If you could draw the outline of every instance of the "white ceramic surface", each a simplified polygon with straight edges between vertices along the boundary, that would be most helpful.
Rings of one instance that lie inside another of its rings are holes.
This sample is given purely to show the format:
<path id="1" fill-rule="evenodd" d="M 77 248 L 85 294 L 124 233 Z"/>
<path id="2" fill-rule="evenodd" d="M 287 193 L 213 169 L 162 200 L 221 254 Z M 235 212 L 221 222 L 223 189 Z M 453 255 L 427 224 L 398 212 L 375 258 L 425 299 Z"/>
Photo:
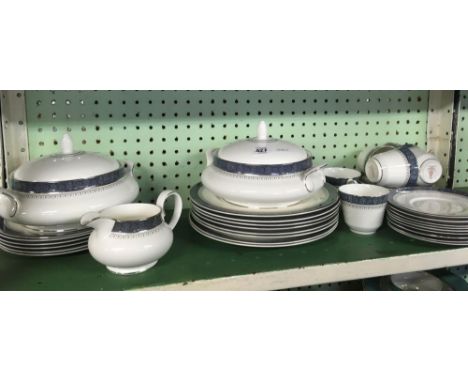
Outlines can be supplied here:
<path id="1" fill-rule="evenodd" d="M 70 136 L 66 133 L 62 139 L 62 153 L 45 157 L 22 164 L 12 175 L 14 179 L 33 182 L 55 182 L 76 179 L 85 179 L 110 172 L 118 169 L 120 165 L 118 161 L 109 157 L 97 153 L 79 152 L 74 152 Z"/>
<path id="2" fill-rule="evenodd" d="M 375 147 L 369 147 L 365 149 L 364 149 L 359 153 L 357 158 L 356 165 L 357 169 L 361 172 L 364 172 L 367 161 L 371 156 L 384 152 L 389 151 L 395 148 L 399 147 L 399 145 L 391 143 L 388 143 L 383 145 Z"/>
<path id="3" fill-rule="evenodd" d="M 410 176 L 410 165 L 404 154 L 399 149 L 394 149 L 389 151 L 384 152 L 374 155 L 367 160 L 365 167 L 366 177 L 370 182 L 384 186 L 391 187 L 399 187 L 406 186 Z M 426 152 L 417 147 L 413 146 L 408 148 L 415 156 L 418 168 L 418 174 L 417 185 L 422 186 L 435 183 L 439 180 L 442 175 L 442 166 L 439 160 L 432 154 Z"/>
<path id="4" fill-rule="evenodd" d="M 288 216 L 297 216 L 306 214 L 332 205 L 338 201 L 338 196 L 335 188 L 331 186 L 327 185 L 296 204 L 288 206 L 254 209 L 244 206 L 232 204 L 217 196 L 207 188 L 203 186 L 199 187 L 196 186 L 195 191 L 199 191 L 192 197 L 192 203 L 204 203 L 201 207 L 215 212 L 219 211 L 237 216 L 269 216 L 273 217 Z"/>
<path id="5" fill-rule="evenodd" d="M 258 243 L 260 242 L 245 241 L 227 236 L 219 233 L 215 233 L 212 231 L 205 228 L 201 227 L 191 219 L 189 221 L 192 228 L 200 234 L 210 239 L 224 243 L 247 247 L 270 248 L 286 247 L 304 244 L 316 241 L 322 239 L 334 232 L 338 225 L 338 218 L 335 224 L 329 229 L 318 234 L 313 234 L 297 239 L 293 238 L 289 240 L 283 240 L 266 242 Z"/>
<path id="6" fill-rule="evenodd" d="M 173 231 L 179 219 L 182 209 L 182 198 L 176 193 L 167 189 L 160 194 L 155 205 L 138 203 L 118 205 L 99 212 L 89 212 L 82 217 L 81 223 L 94 229 L 89 238 L 89 250 L 94 259 L 104 265 L 113 273 L 124 275 L 140 273 L 154 266 L 160 258 L 168 252 L 173 242 Z M 163 217 L 163 222 L 153 228 L 136 232 L 112 232 L 116 221 L 138 221 L 150 218 L 159 214 Z M 164 206 L 166 199 L 171 196 L 175 197 L 175 207 L 173 215 L 169 223 L 164 222 Z"/>
<path id="7" fill-rule="evenodd" d="M 453 192 L 447 192 L 435 190 L 423 190 L 414 189 L 410 190 L 403 190 L 392 195 L 390 199 L 390 203 L 397 207 L 423 214 L 447 218 L 468 218 L 468 197 L 462 194 L 458 194 Z"/>
<path id="8" fill-rule="evenodd" d="M 309 153 L 299 146 L 282 140 L 268 139 L 266 124 L 262 121 L 258 127 L 257 138 L 234 142 L 218 150 L 207 151 L 207 167 L 203 172 L 201 178 L 202 184 L 215 194 L 231 203 L 252 208 L 261 208 L 284 207 L 298 202 L 306 198 L 311 194 L 321 189 L 325 182 L 325 177 L 320 168 L 311 168 L 301 171 L 279 175 L 262 175 L 225 171 L 215 166 L 214 161 L 215 157 L 238 164 L 257 165 L 284 165 L 303 161 L 309 157 Z"/>
<path id="9" fill-rule="evenodd" d="M 391 150 L 384 153 L 378 154 L 368 159 L 365 168 L 366 177 L 370 182 L 381 185 L 385 185 L 389 187 L 397 187 L 405 185 L 408 181 L 410 176 L 410 166 L 404 154 L 398 150 Z"/>
<path id="10" fill-rule="evenodd" d="M 10 190 L 0 190 L 0 216 L 20 224 L 36 226 L 63 225 L 79 223 L 81 217 L 86 211 L 100 210 L 114 205 L 131 202 L 137 197 L 139 190 L 138 184 L 134 178 L 132 170 L 133 164 L 129 162 L 124 177 L 113 183 L 98 187 L 94 187 L 74 192 L 50 193 L 27 193 Z"/>
<path id="11" fill-rule="evenodd" d="M 242 175 L 230 173 L 219 169 L 211 165 L 206 168 L 202 174 L 201 180 L 204 186 L 220 197 L 232 204 L 246 207 L 254 209 L 277 208 L 284 208 L 299 202 L 305 199 L 313 193 L 320 190 L 323 186 L 325 182 L 325 177 L 320 170 L 312 173 L 296 173 L 278 176 L 270 176 Z"/>
<path id="12" fill-rule="evenodd" d="M 349 183 L 356 183 L 361 176 L 361 172 L 357 170 L 349 168 L 339 167 L 327 167 L 322 170 L 326 178 L 327 182 L 332 184 L 336 186 L 340 186 Z"/>
<path id="13" fill-rule="evenodd" d="M 339 187 L 340 192 L 355 197 L 355 201 L 353 202 L 342 200 L 342 209 L 345 222 L 353 233 L 364 235 L 369 235 L 375 233 L 378 228 L 382 225 L 386 206 L 386 202 L 374 204 L 374 200 L 380 200 L 388 194 L 389 190 L 379 186 L 363 184 L 349 184 Z"/>
<path id="14" fill-rule="evenodd" d="M 309 154 L 305 149 L 297 145 L 287 141 L 269 138 L 266 123 L 261 121 L 257 129 L 257 136 L 252 139 L 239 140 L 219 149 L 217 155 L 221 158 L 232 162 L 250 164 L 282 164 L 298 162 L 307 158 Z"/>

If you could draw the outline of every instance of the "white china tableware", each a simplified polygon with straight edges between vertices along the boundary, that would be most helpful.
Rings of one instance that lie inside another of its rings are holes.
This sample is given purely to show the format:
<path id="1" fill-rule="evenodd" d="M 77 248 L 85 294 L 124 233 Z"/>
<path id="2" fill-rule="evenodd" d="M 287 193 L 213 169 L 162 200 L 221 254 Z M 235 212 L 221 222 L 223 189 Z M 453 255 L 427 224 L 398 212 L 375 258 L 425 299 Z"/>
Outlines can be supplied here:
<path id="1" fill-rule="evenodd" d="M 278 238 L 287 238 L 312 234 L 323 230 L 335 224 L 338 219 L 338 215 L 335 216 L 327 221 L 315 226 L 285 230 L 281 231 L 265 232 L 266 231 L 252 229 L 250 230 L 240 229 L 236 227 L 231 227 L 220 224 L 213 225 L 212 223 L 202 219 L 191 213 L 191 219 L 204 227 L 209 228 L 223 234 L 242 237 L 249 237 L 258 239 L 262 239 L 271 237 Z"/>
<path id="2" fill-rule="evenodd" d="M 356 163 L 356 168 L 361 172 L 365 172 L 365 166 L 367 162 L 368 159 L 374 155 L 384 152 L 389 151 L 396 148 L 398 148 L 402 145 L 400 145 L 392 143 L 386 143 L 386 144 L 375 147 L 369 147 L 365 149 L 362 150 L 358 155 Z"/>
<path id="3" fill-rule="evenodd" d="M 414 186 L 422 186 L 436 183 L 442 175 L 442 166 L 439 160 L 432 154 L 426 152 L 415 146 L 405 145 L 399 148 L 377 154 L 368 159 L 365 166 L 365 171 L 367 179 L 372 183 L 389 187 Z"/>
<path id="4" fill-rule="evenodd" d="M 462 192 L 446 189 L 441 190 L 425 188 L 402 188 L 392 192 L 389 197 L 389 204 L 404 211 L 420 214 L 424 216 L 433 217 L 437 218 L 441 217 L 448 220 L 464 220 L 468 219 L 468 195 Z"/>
<path id="5" fill-rule="evenodd" d="M 368 235 L 373 234 L 382 224 L 385 212 L 389 190 L 383 187 L 373 185 L 361 184 L 349 184 L 338 187 L 342 203 L 343 214 L 345 222 L 349 227 L 351 231 L 357 234 Z"/>
<path id="6" fill-rule="evenodd" d="M 202 173 L 201 180 L 204 186 L 214 194 L 231 203 L 252 208 L 275 207 L 284 207 L 298 202 L 306 198 L 323 187 L 325 180 L 323 173 L 319 167 L 312 167 L 312 159 L 311 154 L 301 147 L 286 141 L 269 138 L 266 124 L 263 120 L 259 125 L 256 138 L 237 141 L 217 150 L 207 151 L 207 166 Z"/>
<path id="7" fill-rule="evenodd" d="M 191 188 L 190 193 L 192 203 L 196 204 L 205 210 L 211 211 L 218 214 L 225 214 L 237 217 L 268 219 L 289 218 L 294 216 L 297 217 L 326 210 L 336 203 L 339 199 L 338 193 L 335 187 L 326 184 L 318 191 L 310 195 L 305 199 L 295 204 L 289 206 L 254 209 L 244 206 L 236 205 L 228 202 L 212 193 L 209 189 L 199 183 Z"/>
<path id="8" fill-rule="evenodd" d="M 0 216 L 6 219 L 19 224 L 35 226 L 71 225 L 79 223 L 80 217 L 86 212 L 133 201 L 138 194 L 139 187 L 132 173 L 133 164 L 129 161 L 124 165 L 115 160 L 100 154 L 74 151 L 70 136 L 65 134 L 61 143 L 62 153 L 27 162 L 23 164 L 11 174 L 9 183 L 11 188 L 0 190 Z"/>
<path id="9" fill-rule="evenodd" d="M 339 208 L 339 202 L 337 204 L 325 212 L 321 214 L 311 216 L 306 219 L 291 219 L 267 221 L 263 220 L 256 220 L 236 219 L 218 216 L 213 214 L 210 214 L 193 206 L 191 212 L 191 213 L 204 219 L 217 224 L 223 224 L 242 229 L 256 229 L 269 231 L 300 228 L 313 226 L 329 220 L 331 216 L 334 216 Z"/>
<path id="10" fill-rule="evenodd" d="M 327 183 L 329 183 L 335 186 L 339 186 L 350 183 L 354 183 L 358 182 L 361 177 L 361 172 L 357 170 L 348 168 L 340 167 L 327 167 L 322 170 L 326 178 Z"/>
<path id="11" fill-rule="evenodd" d="M 189 219 L 190 224 L 194 230 L 203 236 L 216 241 L 239 246 L 263 248 L 277 248 L 293 246 L 305 244 L 325 238 L 335 231 L 338 225 L 338 221 L 330 228 L 319 233 L 307 235 L 297 238 L 292 238 L 291 240 L 283 239 L 276 240 L 274 239 L 270 239 L 265 242 L 248 241 L 235 239 L 230 236 L 227 236 L 211 230 L 207 228 L 201 227 L 191 219 Z"/>
<path id="12" fill-rule="evenodd" d="M 387 220 L 387 224 L 390 228 L 399 233 L 410 238 L 416 239 L 424 242 L 438 244 L 457 246 L 468 246 L 468 240 L 453 240 L 448 238 L 442 237 L 437 237 L 419 234 L 409 230 L 396 225 L 391 220 Z"/>
<path id="13" fill-rule="evenodd" d="M 175 191 L 165 190 L 157 198 L 156 205 L 152 204 L 136 203 L 119 205 L 105 209 L 99 212 L 88 212 L 81 218 L 81 223 L 94 228 L 89 238 L 89 251 L 96 260 L 106 266 L 111 272 L 124 275 L 143 272 L 155 265 L 161 257 L 167 253 L 173 242 L 173 231 L 180 217 L 182 209 L 182 199 Z M 166 224 L 165 219 L 164 203 L 169 196 L 175 197 L 175 208 L 170 222 Z"/>

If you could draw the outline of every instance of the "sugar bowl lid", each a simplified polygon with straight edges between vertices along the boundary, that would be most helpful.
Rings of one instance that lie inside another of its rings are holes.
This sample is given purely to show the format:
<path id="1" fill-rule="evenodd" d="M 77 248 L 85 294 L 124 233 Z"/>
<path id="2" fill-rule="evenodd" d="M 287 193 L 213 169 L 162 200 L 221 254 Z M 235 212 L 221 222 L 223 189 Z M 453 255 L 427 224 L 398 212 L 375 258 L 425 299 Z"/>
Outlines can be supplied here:
<path id="1" fill-rule="evenodd" d="M 45 157 L 25 163 L 13 172 L 13 179 L 18 180 L 33 182 L 55 182 L 76 179 L 85 179 L 117 170 L 120 166 L 118 161 L 97 153 L 79 152 L 75 152 L 73 148 L 73 143 L 69 134 L 64 134 L 61 143 L 61 153 Z"/>
<path id="2" fill-rule="evenodd" d="M 217 155 L 219 159 L 231 162 L 253 165 L 276 165 L 291 164 L 304 161 L 310 158 L 309 153 L 301 147 L 293 143 L 282 140 L 269 138 L 266 122 L 261 121 L 257 129 L 257 136 L 254 138 L 236 141 L 218 150 Z"/>

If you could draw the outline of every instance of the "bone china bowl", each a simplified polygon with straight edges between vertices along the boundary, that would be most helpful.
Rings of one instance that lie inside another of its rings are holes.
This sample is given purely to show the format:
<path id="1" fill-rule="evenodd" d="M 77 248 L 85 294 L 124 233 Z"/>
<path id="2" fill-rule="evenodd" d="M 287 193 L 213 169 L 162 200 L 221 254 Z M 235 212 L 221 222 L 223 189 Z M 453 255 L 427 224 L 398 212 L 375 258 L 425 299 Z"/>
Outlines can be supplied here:
<path id="1" fill-rule="evenodd" d="M 353 233 L 364 235 L 369 235 L 374 233 L 382 225 L 386 207 L 389 190 L 380 186 L 364 184 L 349 184 L 338 187 L 342 203 L 342 209 L 345 222 Z"/>

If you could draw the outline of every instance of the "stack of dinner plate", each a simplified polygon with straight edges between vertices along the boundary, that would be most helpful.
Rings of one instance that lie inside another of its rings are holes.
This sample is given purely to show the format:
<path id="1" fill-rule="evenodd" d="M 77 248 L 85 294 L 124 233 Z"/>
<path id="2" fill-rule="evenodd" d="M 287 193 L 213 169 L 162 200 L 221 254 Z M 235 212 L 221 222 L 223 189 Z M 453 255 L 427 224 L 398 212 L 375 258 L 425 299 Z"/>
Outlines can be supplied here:
<path id="1" fill-rule="evenodd" d="M 389 197 L 387 211 L 387 222 L 390 228 L 406 236 L 428 242 L 450 245 L 468 246 L 468 195 L 464 193 L 445 189 L 438 190 L 427 188 L 402 188 L 393 191 Z"/>
<path id="2" fill-rule="evenodd" d="M 308 198 L 288 207 L 272 208 L 253 208 L 230 203 L 212 193 L 200 183 L 191 188 L 192 206 L 190 216 L 190 224 L 200 234 L 211 239 L 226 243 L 243 246 L 258 247 L 280 247 L 298 245 L 318 240 L 327 236 L 335 230 L 338 224 L 339 214 L 339 198 L 336 188 L 327 184 L 320 190 L 312 194 Z"/>
<path id="3" fill-rule="evenodd" d="M 8 221 L 0 220 L 0 250 L 16 255 L 35 256 L 49 256 L 62 255 L 85 251 L 86 250 L 91 229 L 81 226 L 71 227 L 66 227 L 52 226 L 48 227 L 28 226 L 15 223 Z"/>

